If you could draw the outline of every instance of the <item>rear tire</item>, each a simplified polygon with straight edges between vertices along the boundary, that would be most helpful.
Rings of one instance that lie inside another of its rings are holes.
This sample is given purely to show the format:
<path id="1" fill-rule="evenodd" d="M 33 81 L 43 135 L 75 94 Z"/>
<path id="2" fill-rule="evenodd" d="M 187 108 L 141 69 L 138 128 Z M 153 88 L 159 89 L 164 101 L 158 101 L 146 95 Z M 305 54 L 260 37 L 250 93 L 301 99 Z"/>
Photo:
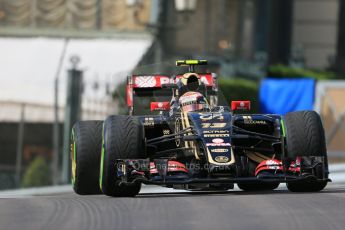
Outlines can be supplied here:
<path id="1" fill-rule="evenodd" d="M 100 184 L 102 191 L 105 195 L 117 197 L 132 197 L 138 194 L 141 188 L 141 184 L 125 185 L 119 185 L 119 179 L 116 175 L 116 167 L 117 169 L 116 160 L 119 159 L 141 159 L 145 158 L 144 133 L 143 127 L 137 117 L 129 116 L 110 116 L 104 121 L 103 138 L 104 144 L 103 142 L 101 165 L 101 171 Z"/>
<path id="2" fill-rule="evenodd" d="M 328 166 L 326 144 L 325 140 L 324 129 L 319 115 L 314 111 L 299 111 L 297 112 L 292 112 L 285 115 L 286 137 L 287 151 L 287 155 L 290 159 L 294 159 L 298 156 L 304 157 L 305 156 L 323 156 L 325 161 L 326 176 L 328 172 Z M 302 181 L 288 182 L 287 187 L 290 191 L 295 192 L 315 192 L 320 191 L 326 187 L 328 181 L 318 181 Z"/>
<path id="3" fill-rule="evenodd" d="M 72 182 L 74 191 L 78 194 L 83 195 L 101 194 L 98 181 L 99 181 L 99 170 L 100 164 L 102 133 L 102 121 L 79 121 L 72 127 L 71 144 L 72 175 Z"/>

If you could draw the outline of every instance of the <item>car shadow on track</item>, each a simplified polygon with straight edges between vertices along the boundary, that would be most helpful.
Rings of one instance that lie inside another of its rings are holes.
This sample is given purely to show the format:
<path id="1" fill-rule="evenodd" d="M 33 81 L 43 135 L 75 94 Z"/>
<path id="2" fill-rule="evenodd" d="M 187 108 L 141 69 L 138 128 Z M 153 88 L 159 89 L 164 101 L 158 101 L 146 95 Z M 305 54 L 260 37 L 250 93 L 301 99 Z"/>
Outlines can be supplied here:
<path id="1" fill-rule="evenodd" d="M 230 195 L 234 196 L 234 195 L 238 196 L 253 195 L 272 195 L 277 194 L 281 195 L 290 194 L 324 194 L 341 193 L 345 193 L 345 188 L 339 189 L 333 188 L 329 188 L 331 189 L 327 189 L 320 192 L 316 192 L 312 193 L 308 192 L 303 193 L 303 192 L 298 193 L 294 192 L 290 192 L 290 191 L 286 189 L 282 189 L 270 191 L 254 191 L 256 192 L 240 191 L 238 190 L 234 191 L 228 190 L 230 191 L 219 191 L 221 192 L 213 191 L 206 191 L 188 192 L 184 192 L 162 193 L 150 193 L 140 194 L 136 197 L 139 198 L 150 198 L 171 197 L 188 197 L 209 196 L 226 196 Z"/>

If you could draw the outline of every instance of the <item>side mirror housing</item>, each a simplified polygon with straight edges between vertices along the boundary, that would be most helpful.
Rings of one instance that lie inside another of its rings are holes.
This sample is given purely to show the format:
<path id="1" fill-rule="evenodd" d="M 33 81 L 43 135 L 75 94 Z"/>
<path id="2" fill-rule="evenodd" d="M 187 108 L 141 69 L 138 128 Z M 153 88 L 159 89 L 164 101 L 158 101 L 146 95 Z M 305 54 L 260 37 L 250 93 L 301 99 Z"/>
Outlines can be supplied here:
<path id="1" fill-rule="evenodd" d="M 232 101 L 231 104 L 231 110 L 233 111 L 242 110 L 246 111 L 250 110 L 251 106 L 251 102 L 249 101 Z"/>
<path id="2" fill-rule="evenodd" d="M 151 102 L 150 107 L 151 111 L 166 111 L 170 110 L 170 102 Z"/>

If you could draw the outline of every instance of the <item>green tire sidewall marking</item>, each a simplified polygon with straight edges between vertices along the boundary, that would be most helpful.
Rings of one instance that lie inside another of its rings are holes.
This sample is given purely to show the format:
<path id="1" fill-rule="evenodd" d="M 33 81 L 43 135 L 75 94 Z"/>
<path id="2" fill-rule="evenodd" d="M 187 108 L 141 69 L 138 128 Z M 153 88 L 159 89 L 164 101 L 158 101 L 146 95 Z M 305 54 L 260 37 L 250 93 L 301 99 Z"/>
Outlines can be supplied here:
<path id="1" fill-rule="evenodd" d="M 99 176 L 100 174 L 99 181 L 100 188 L 102 191 L 103 180 L 103 176 L 104 160 L 104 150 L 105 152 L 104 147 L 104 124 L 103 122 L 102 135 L 102 144 L 101 157 L 100 168 L 100 172 Z"/>
<path id="2" fill-rule="evenodd" d="M 284 120 L 282 116 L 281 118 L 281 128 L 283 137 L 287 136 L 286 135 L 285 128 Z"/>
<path id="3" fill-rule="evenodd" d="M 73 145 L 73 154 L 72 165 L 72 169 L 73 171 L 73 164 L 75 164 L 75 172 L 72 171 L 71 175 L 71 182 L 73 186 L 75 184 L 76 168 L 76 145 L 75 136 L 74 129 L 72 129 L 72 134 L 71 134 Z M 72 152 L 72 149 L 71 150 Z"/>

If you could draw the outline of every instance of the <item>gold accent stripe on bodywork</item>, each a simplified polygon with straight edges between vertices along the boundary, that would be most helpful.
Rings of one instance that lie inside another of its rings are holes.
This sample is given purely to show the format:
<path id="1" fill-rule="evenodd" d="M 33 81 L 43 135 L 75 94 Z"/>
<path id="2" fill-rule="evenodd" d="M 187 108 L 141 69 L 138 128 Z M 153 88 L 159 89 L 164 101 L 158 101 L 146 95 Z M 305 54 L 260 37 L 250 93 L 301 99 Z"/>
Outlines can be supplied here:
<path id="1" fill-rule="evenodd" d="M 250 159 L 258 163 L 261 163 L 263 161 L 271 159 L 271 158 L 262 154 L 255 152 L 245 152 L 245 153 L 249 159 Z"/>
<path id="2" fill-rule="evenodd" d="M 184 114 L 185 113 L 181 112 L 181 118 L 182 126 L 182 130 L 186 129 L 186 125 L 185 122 L 186 124 L 185 119 Z M 185 147 L 188 148 L 188 142 L 187 141 L 183 142 L 185 143 Z"/>
<path id="3" fill-rule="evenodd" d="M 199 154 L 199 149 L 198 149 L 196 144 L 195 141 L 185 141 L 185 147 L 189 147 L 193 149 L 192 152 L 193 150 L 196 159 L 198 160 L 200 159 Z M 189 128 L 190 126 L 189 120 L 188 118 L 188 114 L 184 112 L 181 112 L 182 124 L 183 129 Z M 191 135 L 193 133 L 187 133 L 187 135 Z"/>
<path id="4" fill-rule="evenodd" d="M 253 153 L 260 157 L 266 160 L 270 160 L 272 158 L 270 157 L 269 157 L 260 153 L 256 152 Z"/>

